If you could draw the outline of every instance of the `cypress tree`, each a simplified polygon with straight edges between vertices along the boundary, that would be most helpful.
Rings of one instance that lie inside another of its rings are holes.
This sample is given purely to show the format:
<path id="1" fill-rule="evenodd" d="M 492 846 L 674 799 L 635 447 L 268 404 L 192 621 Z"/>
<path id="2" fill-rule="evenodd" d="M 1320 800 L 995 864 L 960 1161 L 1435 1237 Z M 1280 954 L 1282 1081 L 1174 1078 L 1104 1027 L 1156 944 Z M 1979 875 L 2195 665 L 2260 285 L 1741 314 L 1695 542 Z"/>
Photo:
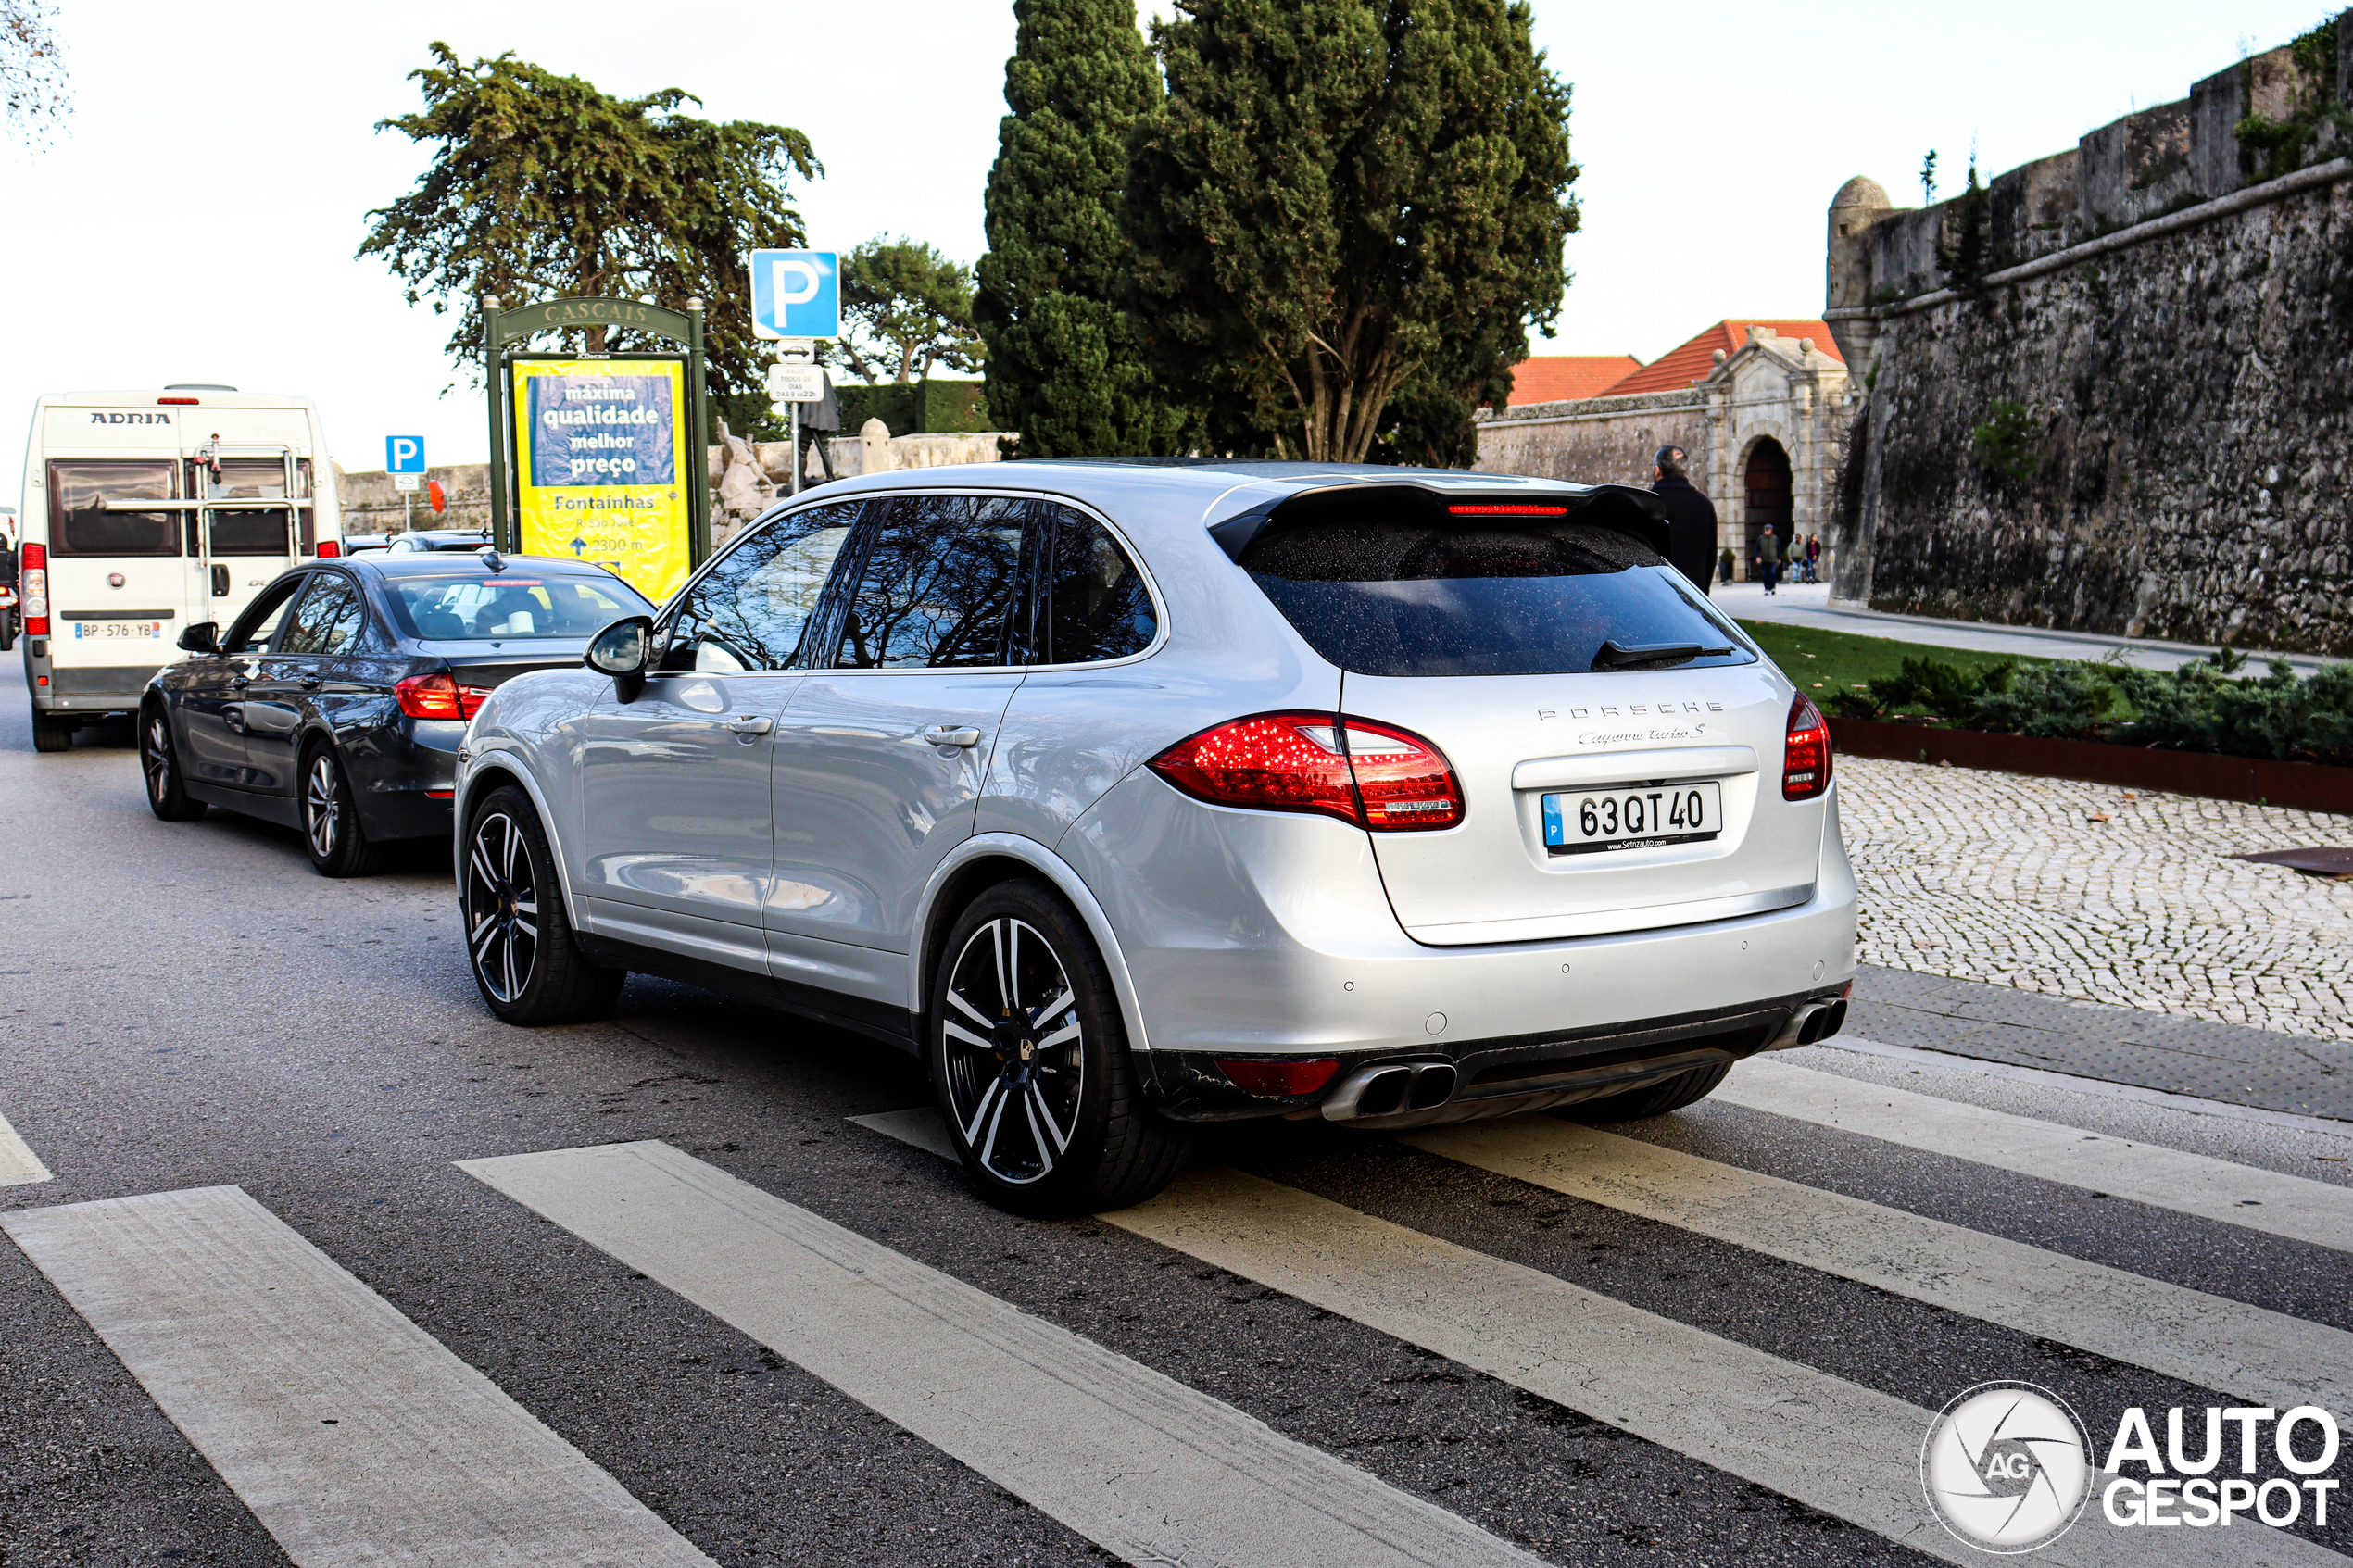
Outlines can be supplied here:
<path id="1" fill-rule="evenodd" d="M 1534 47 L 1526 0 L 1177 0 L 1177 19 L 1154 27 L 1168 89 L 1164 110 L 1136 134 L 1125 213 L 1134 245 L 1134 313 L 1162 383 L 1203 411 L 1211 447 L 1328 460 L 1466 464 L 1476 453 L 1471 410 L 1507 393 L 1510 366 L 1527 356 L 1526 329 L 1555 319 L 1567 282 L 1561 242 L 1578 224 L 1567 128 L 1568 92 Z"/>
<path id="2" fill-rule="evenodd" d="M 987 192 L 988 252 L 977 264 L 974 320 L 987 348 L 987 394 L 992 422 L 1022 434 L 1022 455 L 1038 457 L 1154 453 L 1170 447 L 1179 420 L 1156 397 L 1118 300 L 1129 254 L 1116 217 L 1126 169 L 1129 129 L 1159 106 L 1160 81 L 1137 27 L 1133 0 L 1016 0 L 1017 41 L 1005 72 L 1008 107 Z"/>

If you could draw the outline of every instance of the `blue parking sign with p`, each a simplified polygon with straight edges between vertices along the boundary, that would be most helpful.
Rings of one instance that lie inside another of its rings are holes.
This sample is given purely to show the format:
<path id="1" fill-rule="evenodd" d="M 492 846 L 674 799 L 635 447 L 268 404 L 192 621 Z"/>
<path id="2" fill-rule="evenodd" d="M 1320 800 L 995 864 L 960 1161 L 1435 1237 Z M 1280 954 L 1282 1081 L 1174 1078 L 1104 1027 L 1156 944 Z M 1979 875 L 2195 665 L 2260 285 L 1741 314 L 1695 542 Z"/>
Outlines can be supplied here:
<path id="1" fill-rule="evenodd" d="M 754 335 L 758 337 L 837 337 L 840 333 L 837 253 L 799 250 L 754 250 L 750 258 Z"/>
<path id="2" fill-rule="evenodd" d="M 386 471 L 393 474 L 420 473 L 426 471 L 423 437 L 419 436 L 386 436 Z"/>

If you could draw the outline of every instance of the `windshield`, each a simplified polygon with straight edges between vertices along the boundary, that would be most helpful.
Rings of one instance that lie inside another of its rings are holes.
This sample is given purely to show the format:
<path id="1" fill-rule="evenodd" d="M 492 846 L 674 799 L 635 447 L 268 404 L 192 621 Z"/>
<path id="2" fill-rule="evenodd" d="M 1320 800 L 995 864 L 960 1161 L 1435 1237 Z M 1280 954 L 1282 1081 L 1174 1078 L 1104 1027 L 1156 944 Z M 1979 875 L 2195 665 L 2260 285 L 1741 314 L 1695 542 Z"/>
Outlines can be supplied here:
<path id="1" fill-rule="evenodd" d="M 1505 527 L 1460 527 L 1423 521 L 1317 523 L 1270 532 L 1245 552 L 1240 564 L 1319 656 L 1349 671 L 1383 676 L 1509 675 L 1743 664 L 1757 658 L 1739 633 L 1704 604 L 1687 580 L 1648 548 L 1617 530 L 1567 521 Z"/>
<path id="2" fill-rule="evenodd" d="M 470 573 L 387 577 L 384 590 L 407 633 L 423 640 L 585 638 L 620 617 L 652 613 L 652 606 L 620 580 L 609 577 Z"/>

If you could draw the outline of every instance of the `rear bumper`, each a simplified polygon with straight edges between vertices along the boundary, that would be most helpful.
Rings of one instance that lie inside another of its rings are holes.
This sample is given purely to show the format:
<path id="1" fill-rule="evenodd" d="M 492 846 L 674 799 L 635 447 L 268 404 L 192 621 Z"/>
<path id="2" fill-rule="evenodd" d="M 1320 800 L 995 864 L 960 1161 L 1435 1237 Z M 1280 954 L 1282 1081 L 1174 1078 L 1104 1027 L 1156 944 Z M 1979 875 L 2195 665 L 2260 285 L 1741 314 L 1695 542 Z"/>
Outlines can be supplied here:
<path id="1" fill-rule="evenodd" d="M 1805 901 L 1768 912 L 1605 935 L 1442 947 L 1414 942 L 1393 917 L 1365 833 L 1330 819 L 1209 808 L 1139 772 L 1120 783 L 1083 816 L 1057 847 L 1098 897 L 1120 943 L 1149 1051 L 1223 1057 L 1441 1058 L 1472 1064 L 1465 1082 L 1491 1066 L 1481 1053 L 1524 1047 L 1544 1053 L 1641 1047 L 1637 1035 L 1669 1036 L 1777 1030 L 1801 1000 L 1839 991 L 1855 974 L 1856 887 L 1839 836 L 1834 789 L 1822 809 L 1817 879 Z"/>
<path id="2" fill-rule="evenodd" d="M 1250 1094 L 1227 1078 L 1211 1053 L 1159 1051 L 1139 1058 L 1157 1111 L 1177 1121 L 1224 1121 L 1311 1114 L 1371 1129 L 1403 1128 L 1520 1113 L 1638 1089 L 1684 1073 L 1827 1037 L 1843 1024 L 1845 985 L 1795 994 L 1746 1007 L 1502 1039 L 1469 1041 L 1437 1050 L 1367 1053 L 1344 1057 L 1326 1085 L 1313 1094 L 1280 1097 Z"/>
<path id="3" fill-rule="evenodd" d="M 465 734 L 465 722 L 456 720 L 417 720 L 393 713 L 388 721 L 337 736 L 367 834 L 371 840 L 447 838 L 452 834 L 457 753 Z"/>
<path id="4" fill-rule="evenodd" d="M 109 666 L 57 666 L 50 654 L 51 637 L 30 638 L 23 663 L 33 709 L 45 712 L 97 713 L 135 710 L 161 665 Z"/>

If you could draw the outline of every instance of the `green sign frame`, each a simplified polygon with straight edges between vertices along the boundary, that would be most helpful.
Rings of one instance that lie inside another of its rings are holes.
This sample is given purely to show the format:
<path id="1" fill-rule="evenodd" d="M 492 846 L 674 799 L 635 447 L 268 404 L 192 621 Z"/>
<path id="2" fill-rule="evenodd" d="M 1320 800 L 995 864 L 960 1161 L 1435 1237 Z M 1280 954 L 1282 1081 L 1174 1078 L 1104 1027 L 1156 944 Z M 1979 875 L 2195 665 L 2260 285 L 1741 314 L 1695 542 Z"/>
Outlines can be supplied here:
<path id="1" fill-rule="evenodd" d="M 503 552 L 519 553 L 521 522 L 512 444 L 516 436 L 511 365 L 535 334 L 570 328 L 619 327 L 675 342 L 686 348 L 689 450 L 679 454 L 679 464 L 689 470 L 686 480 L 689 508 L 689 571 L 701 565 L 711 554 L 710 489 L 706 446 L 709 421 L 703 302 L 690 298 L 684 312 L 643 301 L 610 296 L 580 296 L 498 308 L 492 297 L 481 303 L 490 436 L 490 496 L 494 544 Z M 594 358 L 609 357 L 584 353 L 563 358 Z"/>

